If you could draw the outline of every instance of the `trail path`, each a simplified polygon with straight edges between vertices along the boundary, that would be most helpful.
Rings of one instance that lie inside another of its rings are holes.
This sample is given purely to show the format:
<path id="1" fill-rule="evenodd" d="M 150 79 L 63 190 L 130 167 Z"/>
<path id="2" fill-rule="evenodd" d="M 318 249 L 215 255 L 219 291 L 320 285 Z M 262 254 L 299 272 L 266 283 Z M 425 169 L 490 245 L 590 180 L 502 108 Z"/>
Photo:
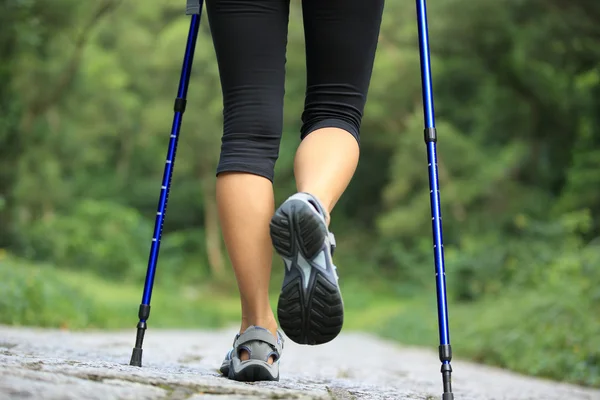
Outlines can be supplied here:
<path id="1" fill-rule="evenodd" d="M 281 360 L 281 382 L 249 384 L 233 382 L 219 376 L 217 369 L 233 338 L 234 330 L 208 331 L 169 331 L 149 329 L 146 336 L 143 369 L 128 365 L 136 329 L 123 332 L 73 333 L 67 331 L 0 327 L 0 399 L 70 400 L 157 399 L 186 400 L 213 399 L 217 400 L 234 399 L 441 399 L 440 364 L 434 351 L 401 347 L 365 334 L 345 333 L 329 344 L 316 347 L 299 346 L 288 340 Z M 504 371 L 457 360 L 453 362 L 453 381 L 456 400 L 490 399 L 531 400 L 600 400 L 600 391 L 524 377 Z"/>

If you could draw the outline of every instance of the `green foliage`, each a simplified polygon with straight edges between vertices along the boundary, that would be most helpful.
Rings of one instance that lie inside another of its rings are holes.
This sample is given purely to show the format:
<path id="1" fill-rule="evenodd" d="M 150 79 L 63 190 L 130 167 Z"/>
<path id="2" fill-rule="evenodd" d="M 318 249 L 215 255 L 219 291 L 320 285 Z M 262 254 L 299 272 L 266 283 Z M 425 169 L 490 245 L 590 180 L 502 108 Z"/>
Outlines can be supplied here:
<path id="1" fill-rule="evenodd" d="M 433 76 L 438 134 L 438 159 L 452 333 L 456 341 L 456 354 L 530 373 L 598 386 L 598 354 L 592 341 L 598 337 L 598 241 L 600 225 L 600 2 L 593 0 L 450 0 L 428 4 Z M 189 23 L 179 3 L 159 1 L 103 0 L 88 2 L 69 0 L 0 1 L 0 232 L 0 250 L 44 264 L 34 267 L 23 261 L 0 261 L 0 318 L 4 323 L 113 327 L 129 326 L 136 311 L 147 260 L 172 118 L 172 105 Z M 378 325 L 383 332 L 400 332 L 402 341 L 429 345 L 436 342 L 435 310 L 434 287 L 427 160 L 422 135 L 422 102 L 414 3 L 387 2 L 362 130 L 360 164 L 352 183 L 332 214 L 332 228 L 340 244 L 336 257 L 346 288 L 350 326 L 363 329 Z M 235 287 L 217 226 L 214 184 L 222 126 L 222 96 L 207 15 L 203 15 L 160 253 L 157 294 L 153 298 L 153 323 L 162 326 L 200 323 L 212 326 L 238 317 Z M 275 182 L 277 203 L 294 191 L 293 160 L 298 142 L 306 80 L 301 5 L 292 1 L 288 44 L 284 131 Z M 369 286 L 372 293 L 360 292 L 354 282 Z"/>
<path id="2" fill-rule="evenodd" d="M 207 266 L 208 262 L 205 246 L 205 231 L 202 229 L 191 229 L 189 230 L 181 230 L 164 235 L 161 241 L 160 258 L 161 278 L 161 282 L 167 281 L 174 285 L 182 282 L 186 282 L 192 284 L 199 284 L 210 282 L 211 278 L 211 273 Z"/>
<path id="3" fill-rule="evenodd" d="M 579 235 L 590 230 L 591 219 L 588 211 L 582 211 L 563 215 L 559 219 L 547 222 L 533 220 L 524 215 L 517 215 L 511 227 L 513 232 L 511 236 L 502 238 L 496 233 L 491 232 L 482 236 L 463 236 L 459 246 L 451 247 L 447 250 L 447 262 L 452 266 L 449 274 L 453 284 L 450 292 L 459 301 L 475 301 L 484 296 L 500 295 L 508 287 L 517 290 L 537 288 L 544 284 L 555 281 L 558 286 L 565 285 L 564 278 L 574 276 L 583 279 L 589 277 L 595 264 L 590 257 L 597 248 L 590 244 L 586 245 Z"/>
<path id="4" fill-rule="evenodd" d="M 556 221 L 542 223 L 519 218 L 516 238 L 498 247 L 496 238 L 490 237 L 466 240 L 459 248 L 450 248 L 447 255 L 449 291 L 453 299 L 449 310 L 453 349 L 460 356 L 530 374 L 589 385 L 600 386 L 600 351 L 597 345 L 597 338 L 600 334 L 600 290 L 596 283 L 600 281 L 600 243 L 583 243 L 578 234 L 590 228 L 589 212 L 567 214 Z M 438 341 L 434 297 L 421 298 L 395 315 L 378 332 L 410 344 L 433 344 Z"/>
<path id="5" fill-rule="evenodd" d="M 593 317 L 600 312 L 600 303 L 574 290 L 565 290 L 564 284 L 539 290 L 526 292 L 513 291 L 486 301 L 469 310 L 469 315 L 463 314 L 463 318 L 457 318 L 452 323 L 455 328 L 462 322 L 461 329 L 455 329 L 456 351 L 479 361 L 503 367 L 524 373 L 588 385 L 600 386 L 600 354 L 596 339 L 600 333 L 600 320 Z M 475 314 L 478 319 L 477 324 L 469 324 Z"/>
<path id="6" fill-rule="evenodd" d="M 56 215 L 40 221 L 33 225 L 28 235 L 33 258 L 68 268 L 92 270 L 102 276 L 112 278 L 123 277 L 141 279 L 145 273 L 145 265 L 149 240 L 152 236 L 151 225 L 135 210 L 111 203 L 89 200 L 82 200 L 67 214 Z"/>
<path id="7" fill-rule="evenodd" d="M 600 320 L 594 317 L 600 310 L 598 300 L 593 302 L 583 294 L 564 290 L 564 285 L 559 292 L 555 286 L 551 292 L 546 288 L 533 291 L 512 290 L 508 289 L 500 295 L 489 297 L 477 303 L 463 304 L 450 304 L 450 324 L 453 352 L 457 358 L 468 359 L 513 370 L 525 374 L 599 387 L 600 357 L 596 339 L 600 333 Z M 383 336 L 411 345 L 423 345 L 434 348 L 438 342 L 437 316 L 434 296 L 421 297 L 402 307 L 398 307 L 395 314 L 389 315 L 373 329 Z"/>
<path id="8" fill-rule="evenodd" d="M 94 325 L 100 322 L 97 317 L 95 305 L 87 294 L 64 282 L 50 269 L 43 269 L 31 270 L 11 259 L 6 260 L 0 260 L 0 299 L 0 323 L 7 324 L 59 327 L 64 326 L 74 326 L 78 327 Z"/>
<path id="9" fill-rule="evenodd" d="M 151 223 L 135 209 L 106 201 L 97 201 L 87 199 L 80 202 L 71 210 L 39 220 L 26 232 L 28 253 L 29 258 L 70 269 L 92 271 L 106 279 L 142 282 L 146 272 L 148 253 L 153 235 Z M 196 229 L 168 233 L 162 236 L 160 258 L 161 278 L 166 285 L 178 282 L 201 282 L 202 278 L 207 278 L 208 272 L 206 268 L 207 257 L 203 247 L 205 231 Z"/>
<path id="10" fill-rule="evenodd" d="M 0 254 L 0 324 L 8 324 L 73 329 L 127 329 L 135 326 L 142 287 L 138 282 L 131 283 L 106 280 L 84 270 L 70 271 L 43 264 L 37 265 Z M 153 294 L 152 311 L 150 323 L 153 327 L 161 328 L 202 328 L 221 327 L 232 323 L 239 318 L 239 301 L 227 293 L 207 285 L 182 286 L 180 281 L 176 288 L 163 283 L 155 287 Z"/>

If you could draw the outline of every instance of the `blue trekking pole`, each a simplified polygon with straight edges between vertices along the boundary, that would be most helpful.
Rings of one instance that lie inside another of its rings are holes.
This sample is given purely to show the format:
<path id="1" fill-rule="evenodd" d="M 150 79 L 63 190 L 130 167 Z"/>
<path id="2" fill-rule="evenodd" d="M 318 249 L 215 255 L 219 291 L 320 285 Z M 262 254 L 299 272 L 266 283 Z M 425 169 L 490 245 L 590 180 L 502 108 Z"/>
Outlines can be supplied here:
<path id="1" fill-rule="evenodd" d="M 452 400 L 454 397 L 452 392 L 451 377 L 452 370 L 451 366 L 452 352 L 450 342 L 446 290 L 441 210 L 440 203 L 437 156 L 436 151 L 437 134 L 435 124 L 434 108 L 430 61 L 426 0 L 416 0 L 420 55 L 424 117 L 425 126 L 424 137 L 427 147 L 432 222 L 434 257 L 436 276 L 438 319 L 440 344 L 439 349 L 439 356 L 442 364 L 441 369 L 443 381 L 443 393 L 442 400 Z"/>
<path id="2" fill-rule="evenodd" d="M 194 53 L 200 24 L 203 0 L 187 0 L 186 15 L 192 15 L 191 20 L 180 79 L 177 94 L 174 105 L 174 116 L 165 166 L 164 171 L 150 252 L 142 300 L 139 308 L 136 341 L 130 361 L 130 365 L 142 367 L 142 346 L 148 318 L 150 314 L 150 304 L 158 258 L 163 225 L 164 223 L 177 146 L 183 115 L 185 111 L 188 88 L 193 62 Z"/>

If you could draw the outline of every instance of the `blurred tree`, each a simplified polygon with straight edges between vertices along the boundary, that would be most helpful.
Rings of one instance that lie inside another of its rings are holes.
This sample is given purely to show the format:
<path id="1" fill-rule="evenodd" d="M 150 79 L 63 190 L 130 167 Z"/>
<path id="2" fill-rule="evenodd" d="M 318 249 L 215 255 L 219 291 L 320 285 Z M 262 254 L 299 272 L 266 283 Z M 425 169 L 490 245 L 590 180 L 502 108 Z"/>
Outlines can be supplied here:
<path id="1" fill-rule="evenodd" d="M 0 69 L 5 84 L 0 89 L 3 116 L 0 120 L 0 215 L 1 219 L 0 244 L 20 254 L 42 255 L 30 234 L 38 224 L 60 221 L 88 199 L 104 203 L 103 207 L 127 207 L 153 221 L 172 116 L 172 107 L 189 22 L 179 4 L 150 0 L 142 6 L 132 1 L 106 0 L 94 3 L 58 0 L 51 6 L 39 0 L 2 2 L 1 51 L 6 62 Z M 598 190 L 598 87 L 600 48 L 597 43 L 599 7 L 594 1 L 488 0 L 453 0 L 429 5 L 437 120 L 440 134 L 439 161 L 445 234 L 448 246 L 464 246 L 492 231 L 495 242 L 514 236 L 514 221 L 521 216 L 549 221 L 569 212 L 589 208 L 593 228 L 581 234 L 590 239 L 599 234 L 600 198 Z M 378 269 L 411 275 L 430 259 L 429 205 L 425 153 L 422 137 L 420 72 L 413 4 L 393 1 L 387 5 L 362 132 L 362 158 L 355 178 L 336 208 L 333 229 L 348 238 L 367 238 L 354 251 Z M 198 42 L 165 227 L 166 254 L 183 269 L 202 269 L 219 277 L 226 269 L 214 197 L 214 172 L 220 148 L 222 97 L 208 23 L 204 15 Z M 293 3 L 290 18 L 286 91 L 285 129 L 275 181 L 278 202 L 294 191 L 292 163 L 297 144 L 305 89 L 304 41 L 300 4 Z"/>

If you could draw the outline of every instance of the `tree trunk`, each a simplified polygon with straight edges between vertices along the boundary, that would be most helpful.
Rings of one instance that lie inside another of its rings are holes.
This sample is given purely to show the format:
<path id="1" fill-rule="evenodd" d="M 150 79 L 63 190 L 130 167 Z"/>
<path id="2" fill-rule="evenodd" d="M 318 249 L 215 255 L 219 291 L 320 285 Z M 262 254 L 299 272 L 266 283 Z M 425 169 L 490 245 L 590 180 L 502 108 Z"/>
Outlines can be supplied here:
<path id="1" fill-rule="evenodd" d="M 205 238 L 205 243 L 210 270 L 213 277 L 220 278 L 224 275 L 225 269 L 225 261 L 221 245 L 221 236 L 216 199 L 215 181 L 203 174 L 202 181 L 202 188 L 204 204 Z"/>

